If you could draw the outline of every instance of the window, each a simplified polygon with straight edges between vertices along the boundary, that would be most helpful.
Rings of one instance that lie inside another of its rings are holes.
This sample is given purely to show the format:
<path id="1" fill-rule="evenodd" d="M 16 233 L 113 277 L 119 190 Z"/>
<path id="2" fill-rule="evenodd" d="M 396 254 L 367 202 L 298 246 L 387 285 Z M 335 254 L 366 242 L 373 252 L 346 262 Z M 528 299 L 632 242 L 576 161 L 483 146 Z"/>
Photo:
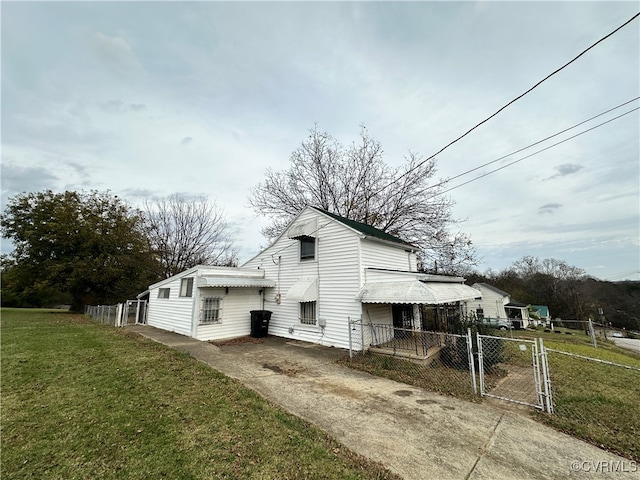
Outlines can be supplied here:
<path id="1" fill-rule="evenodd" d="M 300 323 L 307 325 L 316 325 L 316 301 L 309 302 L 300 302 Z"/>
<path id="2" fill-rule="evenodd" d="M 476 313 L 478 321 L 484 321 L 484 312 L 482 308 L 478 308 L 477 310 L 476 308 Z"/>
<path id="3" fill-rule="evenodd" d="M 205 297 L 202 301 L 201 323 L 206 324 L 212 324 L 221 323 L 222 317 L 221 298 L 217 297 Z"/>
<path id="4" fill-rule="evenodd" d="M 170 288 L 160 288 L 158 291 L 158 298 L 169 298 L 170 294 Z"/>
<path id="5" fill-rule="evenodd" d="M 315 260 L 315 238 L 308 236 L 304 236 L 299 238 L 300 246 L 300 260 Z"/>
<path id="6" fill-rule="evenodd" d="M 182 297 L 192 297 L 193 283 L 193 278 L 183 278 L 181 281 L 180 292 L 179 296 Z"/>

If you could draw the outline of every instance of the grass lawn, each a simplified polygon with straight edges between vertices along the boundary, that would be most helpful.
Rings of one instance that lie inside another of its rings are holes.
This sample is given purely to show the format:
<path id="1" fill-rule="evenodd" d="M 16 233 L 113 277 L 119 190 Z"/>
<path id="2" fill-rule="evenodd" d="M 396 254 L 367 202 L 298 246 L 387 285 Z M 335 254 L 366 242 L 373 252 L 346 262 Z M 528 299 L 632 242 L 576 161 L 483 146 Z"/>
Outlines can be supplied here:
<path id="1" fill-rule="evenodd" d="M 640 371 L 606 364 L 566 355 L 551 351 L 548 356 L 552 387 L 554 408 L 554 415 L 542 414 L 536 415 L 540 420 L 561 430 L 634 460 L 640 461 L 640 409 L 638 403 L 640 399 Z M 587 357 L 595 358 L 633 367 L 640 368 L 640 359 L 632 353 L 606 343 L 599 344 L 598 348 L 582 344 L 545 341 L 546 347 Z"/>
<path id="2" fill-rule="evenodd" d="M 601 337 L 597 337 L 597 348 L 592 347 L 591 337 L 587 335 L 581 330 L 572 330 L 564 328 L 559 328 L 552 332 L 545 332 L 541 330 L 519 330 L 511 332 L 514 338 L 532 339 L 539 338 L 543 339 L 545 347 L 577 353 L 588 356 L 612 361 L 611 353 L 617 354 L 618 359 L 623 363 L 636 360 L 635 364 L 640 364 L 640 355 L 630 350 L 619 347 L 610 339 L 605 340 Z M 509 336 L 509 334 L 500 333 L 499 335 Z"/>
<path id="3" fill-rule="evenodd" d="M 1 313 L 2 479 L 36 478 L 41 479 L 196 479 L 241 478 L 258 479 L 357 478 L 374 479 L 397 478 L 379 465 L 352 453 L 320 430 L 272 405 L 250 390 L 192 358 L 127 331 L 97 324 L 79 315 L 39 310 L 3 309 Z"/>

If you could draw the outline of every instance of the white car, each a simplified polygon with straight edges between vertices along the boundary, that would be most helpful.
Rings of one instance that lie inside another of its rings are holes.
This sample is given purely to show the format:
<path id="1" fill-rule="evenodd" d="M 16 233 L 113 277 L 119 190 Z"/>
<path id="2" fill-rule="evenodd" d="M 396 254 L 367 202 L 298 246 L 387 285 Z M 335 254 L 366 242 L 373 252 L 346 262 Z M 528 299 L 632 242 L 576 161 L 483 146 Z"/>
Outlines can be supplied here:
<path id="1" fill-rule="evenodd" d="M 612 332 L 611 335 L 611 337 L 618 338 L 623 338 L 623 334 L 620 332 Z"/>

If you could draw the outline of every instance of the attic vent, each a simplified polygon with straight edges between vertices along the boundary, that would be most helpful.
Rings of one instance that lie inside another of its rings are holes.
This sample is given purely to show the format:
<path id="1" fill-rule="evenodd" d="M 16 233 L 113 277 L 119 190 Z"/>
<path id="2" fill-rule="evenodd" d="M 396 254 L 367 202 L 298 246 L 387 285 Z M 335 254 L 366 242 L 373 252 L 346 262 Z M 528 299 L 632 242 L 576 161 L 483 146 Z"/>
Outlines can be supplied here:
<path id="1" fill-rule="evenodd" d="M 287 233 L 287 237 L 291 239 L 297 239 L 305 237 L 314 237 L 317 230 L 317 219 L 312 219 L 306 222 L 298 222 L 293 225 L 288 229 Z"/>

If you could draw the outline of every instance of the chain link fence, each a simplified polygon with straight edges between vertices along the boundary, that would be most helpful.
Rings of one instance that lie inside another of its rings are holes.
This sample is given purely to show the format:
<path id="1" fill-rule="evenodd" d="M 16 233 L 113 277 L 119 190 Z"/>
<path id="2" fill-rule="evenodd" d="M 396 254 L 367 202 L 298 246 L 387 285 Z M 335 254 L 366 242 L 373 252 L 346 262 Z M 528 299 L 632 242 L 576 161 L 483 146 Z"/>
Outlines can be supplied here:
<path id="1" fill-rule="evenodd" d="M 621 354 L 621 361 L 630 361 L 630 365 L 599 359 L 559 350 L 546 348 L 541 338 L 527 339 L 476 333 L 472 336 L 469 328 L 466 335 L 397 328 L 390 325 L 365 324 L 359 319 L 350 319 L 351 346 L 350 357 L 341 360 L 346 366 L 433 391 L 475 401 L 488 397 L 532 407 L 530 411 L 539 420 L 565 432 L 636 461 L 640 461 L 640 363 Z M 587 345 L 573 348 L 592 348 Z M 613 355 L 604 352 L 600 355 Z"/>
<path id="2" fill-rule="evenodd" d="M 349 358 L 342 360 L 347 366 L 387 378 L 445 394 L 449 394 L 475 401 L 478 401 L 475 364 L 473 358 L 470 332 L 465 335 L 436 332 L 428 332 L 394 327 L 390 325 L 363 324 L 362 319 L 350 319 L 350 342 L 352 346 Z"/>
<path id="3" fill-rule="evenodd" d="M 147 301 L 143 300 L 129 300 L 126 302 L 113 305 L 94 305 L 85 307 L 85 314 L 100 323 L 121 327 L 138 323 L 146 323 L 147 309 Z"/>
<path id="4" fill-rule="evenodd" d="M 599 446 L 603 445 L 626 457 L 640 461 L 640 367 L 616 363 L 553 349 L 547 349 L 553 395 L 553 415 L 540 415 L 541 420 L 561 430 L 575 435 Z"/>
<path id="5" fill-rule="evenodd" d="M 118 304 L 114 305 L 103 305 L 85 306 L 85 314 L 97 322 L 104 324 L 118 326 L 122 315 L 122 304 Z"/>
<path id="6" fill-rule="evenodd" d="M 550 387 L 546 357 L 544 346 L 536 340 L 528 340 L 477 334 L 477 344 L 479 363 L 480 393 L 484 396 L 488 396 L 548 411 L 552 410 L 550 395 Z"/>

